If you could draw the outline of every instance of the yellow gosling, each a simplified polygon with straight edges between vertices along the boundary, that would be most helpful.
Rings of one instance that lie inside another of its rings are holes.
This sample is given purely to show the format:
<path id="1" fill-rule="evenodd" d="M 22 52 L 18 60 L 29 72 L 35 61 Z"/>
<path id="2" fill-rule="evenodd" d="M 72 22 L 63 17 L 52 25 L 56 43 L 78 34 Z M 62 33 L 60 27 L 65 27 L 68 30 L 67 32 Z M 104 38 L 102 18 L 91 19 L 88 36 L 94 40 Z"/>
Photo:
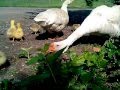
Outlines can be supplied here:
<path id="1" fill-rule="evenodd" d="M 10 23 L 10 27 L 7 31 L 7 37 L 12 38 L 14 42 L 14 36 L 13 37 L 15 30 L 16 32 L 15 20 L 11 20 Z"/>
<path id="2" fill-rule="evenodd" d="M 7 59 L 5 54 L 1 51 L 0 52 L 0 66 L 4 64 L 6 62 L 6 58 Z"/>
<path id="3" fill-rule="evenodd" d="M 23 39 L 24 33 L 20 23 L 17 23 L 17 29 L 14 34 L 14 38 L 17 39 L 23 40 L 22 37 Z"/>

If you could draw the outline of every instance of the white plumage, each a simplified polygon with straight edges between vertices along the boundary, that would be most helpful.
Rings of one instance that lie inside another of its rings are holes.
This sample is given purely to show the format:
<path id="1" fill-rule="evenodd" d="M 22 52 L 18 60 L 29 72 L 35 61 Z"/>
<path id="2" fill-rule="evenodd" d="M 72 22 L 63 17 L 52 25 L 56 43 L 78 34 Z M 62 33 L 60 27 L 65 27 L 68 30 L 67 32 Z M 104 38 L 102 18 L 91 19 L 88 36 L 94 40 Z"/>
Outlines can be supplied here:
<path id="1" fill-rule="evenodd" d="M 105 5 L 101 5 L 103 6 L 99 6 L 92 10 L 92 11 L 89 16 L 87 16 L 85 20 L 83 22 L 80 27 L 79 27 L 66 39 L 62 41 L 58 42 L 51 43 L 51 44 L 48 51 L 51 52 L 57 51 L 61 49 L 66 47 L 65 52 L 69 47 L 69 46 L 73 44 L 77 39 L 85 35 L 86 34 L 92 33 L 93 32 L 97 32 L 111 35 L 112 36 L 120 36 L 120 5 L 112 6 L 114 7 L 109 7 Z"/>
<path id="2" fill-rule="evenodd" d="M 68 4 L 69 4 L 74 0 L 65 0 L 61 8 L 52 8 L 47 10 L 43 12 L 40 12 L 34 19 L 34 21 L 39 22 L 41 26 L 42 26 L 48 29 L 49 32 L 55 31 L 59 32 L 60 31 L 68 24 L 69 20 L 68 12 L 67 8 Z"/>

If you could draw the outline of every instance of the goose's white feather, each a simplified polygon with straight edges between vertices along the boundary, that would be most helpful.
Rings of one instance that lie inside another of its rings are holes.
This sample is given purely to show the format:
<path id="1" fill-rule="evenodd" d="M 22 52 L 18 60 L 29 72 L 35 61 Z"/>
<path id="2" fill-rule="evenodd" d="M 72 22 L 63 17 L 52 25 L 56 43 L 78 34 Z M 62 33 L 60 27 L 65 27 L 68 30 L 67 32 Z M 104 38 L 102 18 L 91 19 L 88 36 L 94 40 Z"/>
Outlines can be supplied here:
<path id="1" fill-rule="evenodd" d="M 57 51 L 61 49 L 66 47 L 65 52 L 69 47 L 69 46 L 73 44 L 77 39 L 85 35 L 86 34 L 92 33 L 93 32 L 97 32 L 111 35 L 112 36 L 120 36 L 120 5 L 112 6 L 114 7 L 109 7 L 105 5 L 101 5 L 103 6 L 99 6 L 92 10 L 93 11 L 89 14 L 91 15 L 88 15 L 81 25 L 81 26 L 76 29 L 68 38 L 64 40 L 59 42 L 55 42 L 51 44 L 48 51 Z"/>
<path id="2" fill-rule="evenodd" d="M 68 11 L 67 8 L 68 4 L 69 4 L 74 0 L 65 0 L 61 8 L 52 8 L 45 11 L 39 13 L 34 19 L 34 21 L 38 22 L 42 25 L 40 26 L 46 27 L 50 27 L 47 29 L 58 31 L 62 30 L 68 23 L 69 21 Z"/>

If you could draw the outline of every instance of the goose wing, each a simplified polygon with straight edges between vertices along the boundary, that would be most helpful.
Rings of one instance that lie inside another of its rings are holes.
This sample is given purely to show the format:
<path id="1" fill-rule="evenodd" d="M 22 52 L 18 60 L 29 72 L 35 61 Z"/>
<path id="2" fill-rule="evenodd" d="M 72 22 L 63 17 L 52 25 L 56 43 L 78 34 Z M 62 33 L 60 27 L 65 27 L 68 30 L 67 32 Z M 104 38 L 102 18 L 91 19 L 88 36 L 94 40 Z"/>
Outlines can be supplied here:
<path id="1" fill-rule="evenodd" d="M 100 6 L 94 9 L 91 14 L 95 14 L 100 16 L 107 20 L 108 22 L 113 23 L 119 23 L 120 21 L 120 5 L 112 6 L 114 7 L 109 7 L 105 5 L 101 5 L 103 6 Z"/>

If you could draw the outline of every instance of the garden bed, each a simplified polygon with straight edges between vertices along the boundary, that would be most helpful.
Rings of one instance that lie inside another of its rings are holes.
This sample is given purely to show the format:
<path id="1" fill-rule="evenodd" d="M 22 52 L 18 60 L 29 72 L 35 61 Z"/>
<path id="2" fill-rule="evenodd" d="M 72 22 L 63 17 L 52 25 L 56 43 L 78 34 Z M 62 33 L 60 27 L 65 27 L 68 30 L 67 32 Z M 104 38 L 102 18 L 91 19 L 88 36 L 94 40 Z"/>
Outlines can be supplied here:
<path id="1" fill-rule="evenodd" d="M 28 48 L 32 47 L 31 52 L 32 55 L 35 55 L 37 52 L 38 48 L 42 48 L 46 43 L 50 43 L 55 41 L 59 41 L 64 39 L 68 37 L 73 31 L 72 30 L 72 24 L 76 23 L 80 23 L 80 25 L 85 18 L 90 12 L 92 10 L 69 10 L 70 19 L 70 23 L 69 24 L 63 31 L 63 35 L 62 35 L 54 40 L 49 40 L 48 38 L 52 37 L 51 36 L 46 34 L 47 33 L 36 35 L 32 34 L 32 32 L 29 28 L 31 23 L 32 24 L 34 22 L 33 19 L 35 15 L 41 11 L 45 10 L 44 9 L 28 8 L 7 8 L 3 7 L 1 8 L 0 9 L 0 51 L 3 51 L 7 56 L 7 63 L 4 65 L 0 67 L 0 81 L 2 81 L 4 79 L 14 79 L 19 80 L 23 79 L 28 76 L 36 74 L 34 73 L 36 72 L 32 69 L 31 68 L 33 67 L 28 66 L 25 64 L 26 58 L 19 58 L 18 54 L 19 55 L 21 48 Z M 96 36 L 92 35 L 90 36 L 85 36 L 75 42 L 73 46 L 69 49 L 76 51 L 79 54 L 83 54 L 81 53 L 85 51 L 89 51 L 93 52 L 93 47 L 95 46 L 99 46 L 104 44 L 105 40 L 106 40 L 110 37 L 104 36 Z M 11 39 L 10 41 L 6 35 L 6 30 L 9 28 L 11 19 L 14 19 L 16 22 L 20 22 L 24 31 L 25 35 L 24 36 L 24 40 L 22 41 L 17 41 L 17 40 L 13 42 Z"/>

